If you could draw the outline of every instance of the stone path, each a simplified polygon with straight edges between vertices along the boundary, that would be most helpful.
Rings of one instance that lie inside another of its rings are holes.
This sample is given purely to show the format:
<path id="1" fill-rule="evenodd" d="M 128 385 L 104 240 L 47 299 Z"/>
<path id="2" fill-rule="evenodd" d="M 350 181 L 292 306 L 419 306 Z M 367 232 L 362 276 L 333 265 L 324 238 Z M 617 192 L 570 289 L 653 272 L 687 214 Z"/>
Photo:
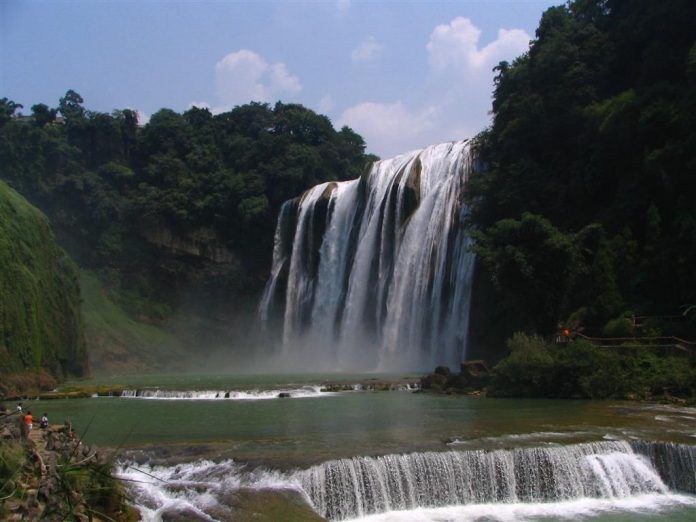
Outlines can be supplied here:
<path id="1" fill-rule="evenodd" d="M 49 453 L 46 447 L 46 437 L 47 431 L 35 428 L 29 432 L 29 439 L 33 442 L 35 454 L 38 456 L 39 463 L 41 470 L 41 480 L 43 481 L 47 472 L 46 463 L 49 457 Z"/>

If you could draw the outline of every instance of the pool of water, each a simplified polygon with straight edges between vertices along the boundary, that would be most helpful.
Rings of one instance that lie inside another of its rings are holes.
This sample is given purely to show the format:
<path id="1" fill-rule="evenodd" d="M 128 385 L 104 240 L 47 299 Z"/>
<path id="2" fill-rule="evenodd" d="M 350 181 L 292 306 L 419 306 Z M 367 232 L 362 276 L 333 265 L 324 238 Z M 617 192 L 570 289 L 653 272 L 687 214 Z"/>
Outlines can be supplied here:
<path id="1" fill-rule="evenodd" d="M 25 406 L 40 414 L 46 412 L 53 423 L 70 419 L 88 443 L 103 446 L 135 447 L 173 445 L 213 445 L 228 458 L 268 463 L 281 467 L 307 464 L 334 458 L 427 450 L 513 447 L 607 439 L 641 439 L 696 443 L 696 409 L 630 402 L 517 399 L 484 399 L 403 391 L 379 392 L 349 391 L 335 394 L 319 392 L 308 397 L 261 400 L 156 400 L 112 397 L 28 402 Z M 328 380 L 346 382 L 366 382 L 370 379 L 384 380 L 386 376 L 190 376 L 173 375 L 120 378 L 119 382 L 130 389 L 153 387 L 190 390 L 281 389 L 319 384 Z"/>

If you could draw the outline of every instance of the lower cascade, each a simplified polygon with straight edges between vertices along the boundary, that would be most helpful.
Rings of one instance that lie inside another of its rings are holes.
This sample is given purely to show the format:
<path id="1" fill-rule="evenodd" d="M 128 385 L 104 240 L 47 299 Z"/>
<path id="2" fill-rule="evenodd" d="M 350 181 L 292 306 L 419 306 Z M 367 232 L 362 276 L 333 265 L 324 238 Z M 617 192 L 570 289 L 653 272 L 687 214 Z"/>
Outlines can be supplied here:
<path id="1" fill-rule="evenodd" d="M 131 492 L 144 520 L 162 520 L 175 515 L 197 520 L 236 520 L 235 506 L 230 501 L 236 491 L 244 490 L 292 492 L 304 498 L 318 514 L 335 521 L 405 510 L 487 506 L 490 514 L 506 506 L 544 513 L 544 506 L 551 506 L 561 517 L 577 508 L 577 503 L 632 509 L 647 509 L 682 505 L 696 511 L 696 445 L 635 441 L 603 441 L 570 445 L 488 451 L 481 450 L 469 451 L 427 452 L 334 460 L 305 469 L 283 472 L 258 468 L 252 469 L 231 460 L 213 462 L 205 460 L 168 466 L 131 465 L 122 463 L 118 476 L 129 481 Z"/>
<path id="2" fill-rule="evenodd" d="M 259 307 L 260 318 L 267 331 L 278 332 L 283 353 L 288 361 L 311 361 L 314 368 L 346 370 L 376 370 L 429 369 L 437 364 L 459 365 L 466 349 L 473 256 L 468 249 L 469 241 L 463 222 L 467 212 L 463 201 L 464 185 L 473 164 L 470 142 L 462 141 L 437 145 L 375 163 L 366 175 L 356 180 L 325 183 L 314 187 L 282 207 L 276 229 L 271 275 Z"/>
<path id="3" fill-rule="evenodd" d="M 531 503 L 563 501 L 582 498 L 597 498 L 618 499 L 648 493 L 666 493 L 669 489 L 666 482 L 676 489 L 693 492 L 696 469 L 696 447 L 686 445 L 642 443 L 635 446 L 623 441 L 611 441 L 564 446 L 491 451 L 466 451 L 432 452 L 334 460 L 297 473 L 297 478 L 318 513 L 332 520 L 341 520 L 394 510 L 410 510 L 415 508 L 488 503 Z"/>

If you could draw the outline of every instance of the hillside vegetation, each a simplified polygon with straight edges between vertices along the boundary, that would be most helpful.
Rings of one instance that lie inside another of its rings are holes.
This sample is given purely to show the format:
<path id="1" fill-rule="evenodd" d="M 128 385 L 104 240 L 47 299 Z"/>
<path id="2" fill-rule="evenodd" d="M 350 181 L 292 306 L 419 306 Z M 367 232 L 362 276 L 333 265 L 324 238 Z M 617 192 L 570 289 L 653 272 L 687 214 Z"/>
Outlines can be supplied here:
<path id="1" fill-rule="evenodd" d="M 478 264 L 471 346 L 481 356 L 506 356 L 495 369 L 490 393 L 498 395 L 576 397 L 654 397 L 660 394 L 696 398 L 696 361 L 694 354 L 696 335 L 696 38 L 696 3 L 686 0 L 627 2 L 616 0 L 577 0 L 545 11 L 529 51 L 512 63 L 502 62 L 496 69 L 492 126 L 477 137 L 477 148 L 483 169 L 471 179 L 468 191 Z M 558 344 L 551 342 L 564 329 L 574 341 Z"/>
<path id="2" fill-rule="evenodd" d="M 118 110 L 108 114 L 86 110 L 78 93 L 69 90 L 54 109 L 40 103 L 31 107 L 31 114 L 19 117 L 21 106 L 7 98 L 0 101 L 0 176 L 48 215 L 60 242 L 80 266 L 99 280 L 86 279 L 95 303 L 108 301 L 135 322 L 113 321 L 118 314 L 113 307 L 107 322 L 104 315 L 88 309 L 87 318 L 89 347 L 112 354 L 95 360 L 120 367 L 117 354 L 126 344 L 146 362 L 162 354 L 149 347 L 183 343 L 195 350 L 217 348 L 229 349 L 247 342 L 256 303 L 270 268 L 276 215 L 281 204 L 317 183 L 358 177 L 373 157 L 366 155 L 363 139 L 347 127 L 336 132 L 329 119 L 299 105 L 251 103 L 217 115 L 196 107 L 180 113 L 164 108 L 153 115 L 147 124 L 140 126 L 135 111 Z M 143 341 L 158 329 L 177 340 Z M 136 330 L 137 341 L 126 340 Z"/>
<path id="3" fill-rule="evenodd" d="M 486 171 L 472 178 L 469 191 L 478 257 L 496 290 L 495 305 L 484 319 L 508 335 L 517 330 L 546 335 L 554 334 L 562 325 L 600 334 L 607 322 L 626 315 L 659 316 L 684 314 L 687 323 L 689 306 L 696 303 L 696 55 L 696 3 L 686 0 L 651 2 L 627 2 L 611 0 L 577 0 L 544 12 L 529 52 L 511 63 L 503 62 L 496 69 L 492 127 L 478 137 L 478 149 Z M 652 333 L 669 333 L 664 323 Z M 694 323 L 680 332 L 694 335 Z"/>
<path id="4" fill-rule="evenodd" d="M 76 268 L 63 250 L 57 246 L 46 216 L 0 180 L 0 395 L 32 387 L 50 387 L 55 379 L 69 375 L 80 376 L 87 372 L 87 361 L 80 305 L 81 301 Z"/>

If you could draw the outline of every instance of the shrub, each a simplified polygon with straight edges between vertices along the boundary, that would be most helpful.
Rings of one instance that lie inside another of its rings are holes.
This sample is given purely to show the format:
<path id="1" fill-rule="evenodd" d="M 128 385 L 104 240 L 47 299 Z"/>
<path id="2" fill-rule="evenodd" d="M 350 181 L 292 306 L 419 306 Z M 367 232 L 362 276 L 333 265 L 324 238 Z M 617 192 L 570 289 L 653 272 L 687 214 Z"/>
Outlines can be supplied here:
<path id="1" fill-rule="evenodd" d="M 637 348 L 629 346 L 599 347 L 584 340 L 573 341 L 565 347 L 551 345 L 539 337 L 516 332 L 506 343 L 511 353 L 494 368 L 491 386 L 487 393 L 492 396 L 583 398 L 602 399 L 606 398 L 647 397 L 666 394 L 691 398 L 696 397 L 696 366 L 689 358 L 672 355 L 662 355 L 649 347 Z"/>

